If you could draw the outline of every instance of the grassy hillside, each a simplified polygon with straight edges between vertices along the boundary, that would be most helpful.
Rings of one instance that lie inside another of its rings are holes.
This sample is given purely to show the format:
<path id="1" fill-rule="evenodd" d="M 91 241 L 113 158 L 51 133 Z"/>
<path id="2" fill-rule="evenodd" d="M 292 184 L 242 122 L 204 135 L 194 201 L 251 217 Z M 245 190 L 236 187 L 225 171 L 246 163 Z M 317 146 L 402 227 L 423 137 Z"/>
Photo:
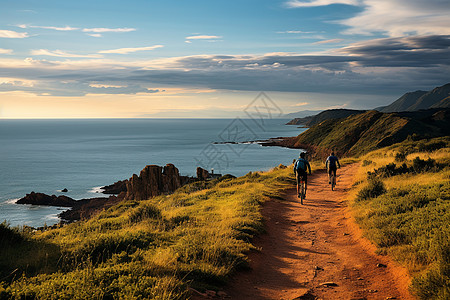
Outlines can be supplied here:
<path id="1" fill-rule="evenodd" d="M 361 114 L 367 111 L 362 110 L 342 109 L 329 109 L 331 110 L 326 110 L 315 115 L 309 116 L 302 118 L 296 118 L 288 122 L 286 125 L 303 125 L 309 127 L 316 125 L 326 120 L 333 119 L 345 118 L 352 115 Z"/>
<path id="2" fill-rule="evenodd" d="M 190 184 L 178 190 L 173 194 L 142 201 L 125 201 L 87 221 L 81 221 L 58 228 L 34 232 L 25 229 L 9 228 L 5 223 L 0 226 L 1 241 L 0 256 L 0 299 L 144 299 L 184 299 L 189 293 L 188 287 L 200 289 L 218 287 L 236 270 L 246 266 L 245 252 L 252 248 L 250 241 L 253 235 L 263 230 L 259 206 L 269 197 L 280 197 L 283 190 L 294 181 L 289 178 L 291 170 L 281 167 L 266 173 L 251 173 L 236 179 L 216 180 L 212 182 Z"/>
<path id="3" fill-rule="evenodd" d="M 418 142 L 408 141 L 375 151 L 361 157 L 362 162 L 355 187 L 352 206 L 357 221 L 364 231 L 366 236 L 378 247 L 380 253 L 390 255 L 408 269 L 413 277 L 412 290 L 421 299 L 450 299 L 450 137 L 431 139 Z"/>
<path id="4" fill-rule="evenodd" d="M 336 119 L 326 120 L 312 127 L 294 139 L 290 140 L 291 147 L 311 149 L 318 157 L 326 155 L 329 151 L 334 150 L 341 156 L 359 156 L 370 151 L 394 144 L 405 140 L 408 136 L 413 135 L 417 139 L 427 137 L 443 136 L 447 135 L 450 127 L 449 111 L 443 108 L 442 115 L 439 115 L 440 110 L 432 110 L 410 113 L 382 113 L 375 111 L 369 111 L 365 113 L 355 115 L 342 119 Z"/>

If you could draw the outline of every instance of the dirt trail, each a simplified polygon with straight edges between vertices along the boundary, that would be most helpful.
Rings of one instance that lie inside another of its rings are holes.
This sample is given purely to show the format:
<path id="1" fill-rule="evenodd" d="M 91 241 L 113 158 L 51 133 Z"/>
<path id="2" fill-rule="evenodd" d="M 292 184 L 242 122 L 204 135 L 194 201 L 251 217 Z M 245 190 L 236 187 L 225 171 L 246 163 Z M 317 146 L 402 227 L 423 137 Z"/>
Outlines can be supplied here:
<path id="1" fill-rule="evenodd" d="M 309 179 L 308 191 L 304 206 L 300 204 L 294 189 L 289 190 L 284 200 L 271 200 L 264 204 L 263 211 L 267 233 L 256 238 L 254 242 L 262 251 L 250 253 L 250 262 L 251 270 L 237 274 L 225 290 L 228 298 L 241 300 L 250 299 L 334 299 L 413 299 L 406 289 L 409 279 L 405 270 L 386 257 L 376 255 L 374 246 L 362 237 L 360 231 L 351 218 L 346 203 L 346 193 L 353 183 L 352 179 L 358 165 L 347 165 L 338 171 L 337 185 L 335 191 L 331 191 L 324 170 L 315 172 Z"/>

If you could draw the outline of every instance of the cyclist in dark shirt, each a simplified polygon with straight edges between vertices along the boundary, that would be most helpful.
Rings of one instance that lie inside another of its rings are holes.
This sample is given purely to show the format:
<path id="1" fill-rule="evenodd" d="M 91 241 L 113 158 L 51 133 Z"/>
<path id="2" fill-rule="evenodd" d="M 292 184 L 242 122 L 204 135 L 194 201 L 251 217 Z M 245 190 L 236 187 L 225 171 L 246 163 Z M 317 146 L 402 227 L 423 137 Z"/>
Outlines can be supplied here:
<path id="1" fill-rule="evenodd" d="M 336 173 L 337 167 L 341 167 L 338 159 L 335 155 L 334 152 L 331 152 L 331 155 L 327 158 L 326 163 L 327 171 L 328 169 L 329 184 L 331 184 L 331 174 L 333 174 L 336 179 Z"/>

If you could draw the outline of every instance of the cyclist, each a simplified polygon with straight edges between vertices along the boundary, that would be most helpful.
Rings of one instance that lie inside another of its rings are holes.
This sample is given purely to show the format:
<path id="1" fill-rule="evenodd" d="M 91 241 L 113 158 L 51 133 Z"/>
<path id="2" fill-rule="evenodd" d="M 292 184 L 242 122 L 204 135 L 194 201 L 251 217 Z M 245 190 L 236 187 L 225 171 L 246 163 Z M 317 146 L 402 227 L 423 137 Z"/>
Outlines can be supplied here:
<path id="1" fill-rule="evenodd" d="M 301 197 L 300 192 L 300 181 L 304 181 L 305 185 L 304 186 L 304 196 L 306 199 L 307 181 L 307 172 L 309 169 L 309 174 L 311 174 L 311 168 L 309 162 L 305 159 L 306 153 L 301 151 L 299 159 L 295 162 L 294 167 L 294 174 L 296 175 L 297 189 L 297 194 L 299 199 Z"/>
<path id="2" fill-rule="evenodd" d="M 336 178 L 336 174 L 337 166 L 340 168 L 341 167 L 338 159 L 335 155 L 334 152 L 331 152 L 330 156 L 327 158 L 326 163 L 326 167 L 328 171 L 329 184 L 331 184 L 331 174 L 335 175 L 334 176 L 334 178 Z"/>

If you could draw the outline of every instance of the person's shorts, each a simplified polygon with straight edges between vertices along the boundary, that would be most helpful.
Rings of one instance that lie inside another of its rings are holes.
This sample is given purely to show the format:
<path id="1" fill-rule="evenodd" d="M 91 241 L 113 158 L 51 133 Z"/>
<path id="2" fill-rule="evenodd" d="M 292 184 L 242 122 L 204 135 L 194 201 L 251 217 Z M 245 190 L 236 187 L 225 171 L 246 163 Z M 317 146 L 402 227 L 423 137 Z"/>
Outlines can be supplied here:
<path id="1" fill-rule="evenodd" d="M 301 171 L 296 173 L 296 177 L 297 185 L 302 181 L 306 183 L 307 183 L 307 173 L 305 171 L 301 172 Z"/>
<path id="2" fill-rule="evenodd" d="M 328 174 L 331 175 L 333 173 L 334 176 L 336 176 L 336 172 L 337 168 L 336 166 L 331 167 L 331 165 L 328 169 Z"/>

